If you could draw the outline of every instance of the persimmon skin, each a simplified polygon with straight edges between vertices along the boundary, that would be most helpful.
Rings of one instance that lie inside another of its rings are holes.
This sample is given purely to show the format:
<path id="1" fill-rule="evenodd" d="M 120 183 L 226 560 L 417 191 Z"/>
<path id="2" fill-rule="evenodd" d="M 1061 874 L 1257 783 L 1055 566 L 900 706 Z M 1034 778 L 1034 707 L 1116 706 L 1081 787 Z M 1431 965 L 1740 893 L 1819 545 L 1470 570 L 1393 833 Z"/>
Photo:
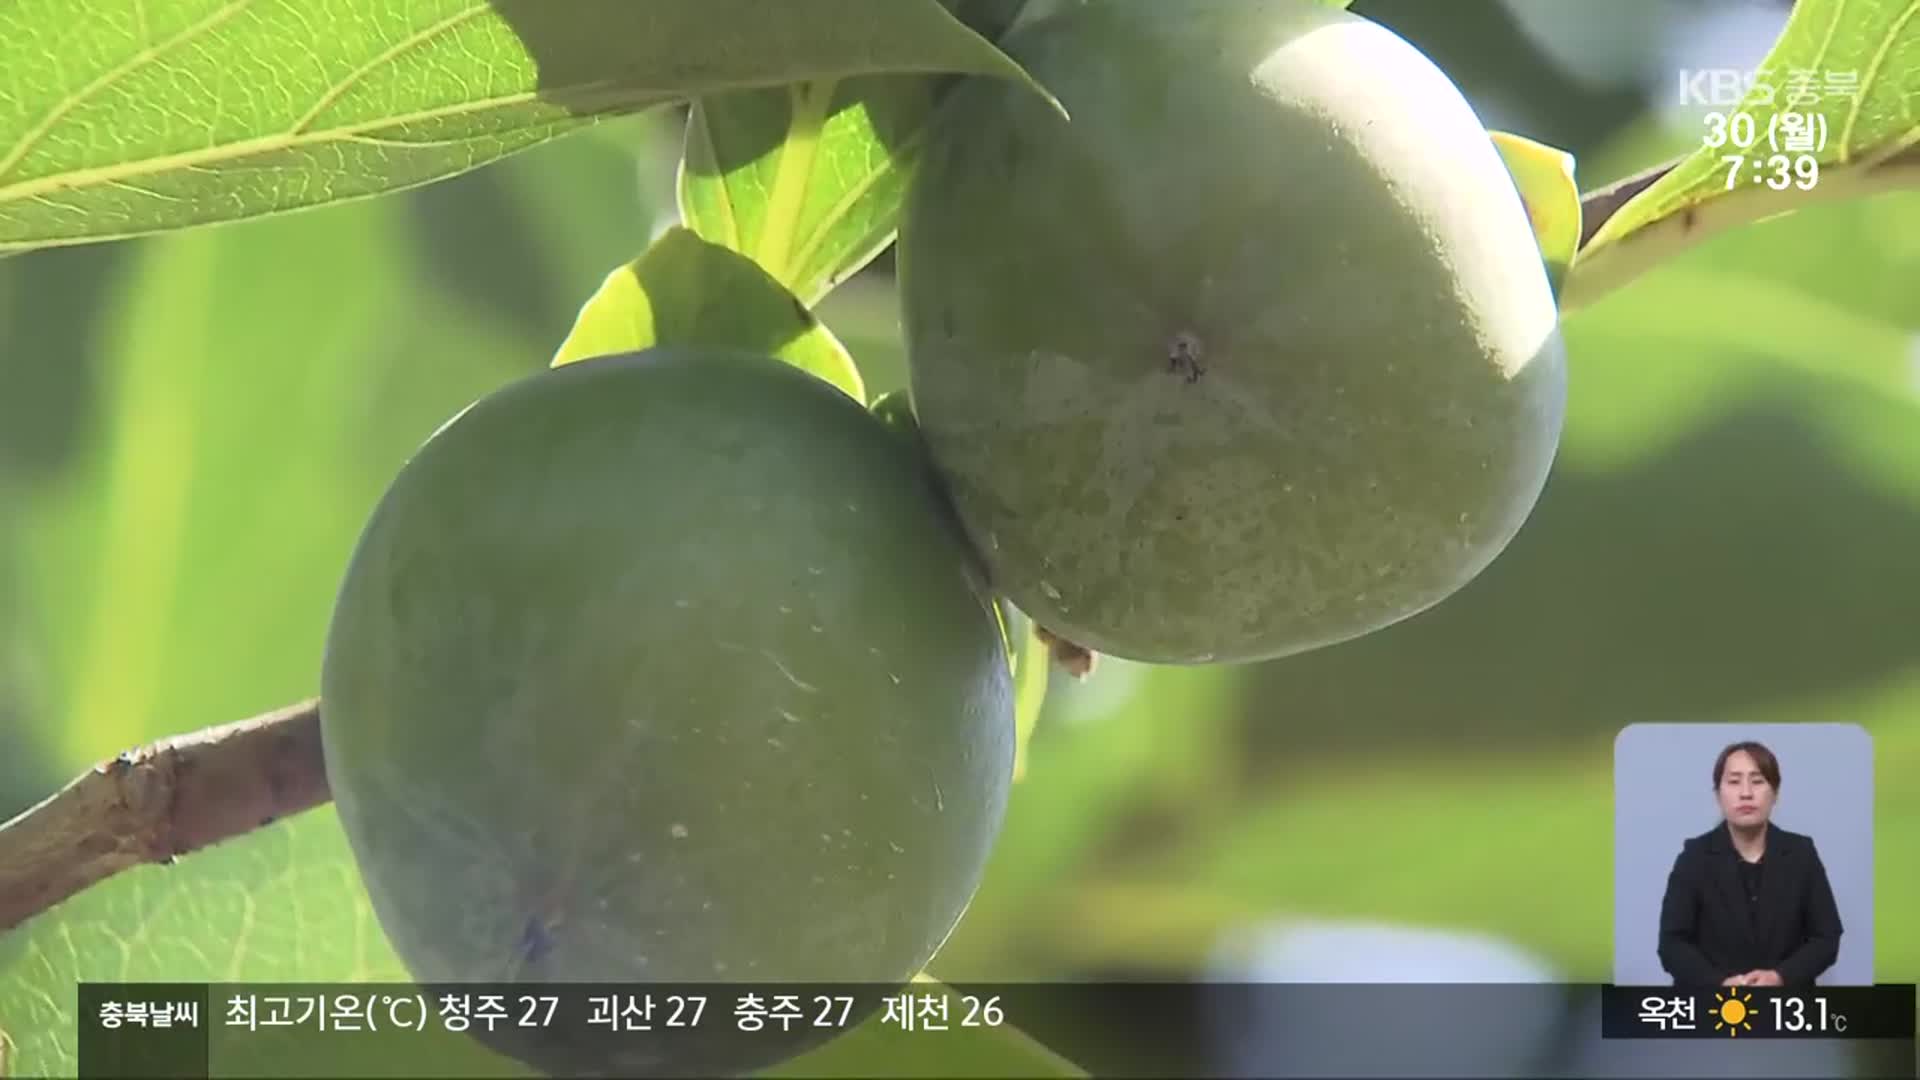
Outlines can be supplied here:
<path id="1" fill-rule="evenodd" d="M 329 628 L 323 673 L 322 740 L 335 802 L 381 926 L 416 980 L 439 982 L 905 982 L 924 968 L 969 903 L 1003 816 L 1013 761 L 1012 690 L 1003 640 L 975 559 L 917 456 L 857 403 L 815 378 L 770 358 L 674 349 L 591 360 L 537 373 L 484 398 L 436 433 L 400 471 L 356 545 Z M 764 1067 L 833 1034 L 816 1028 L 744 1040 L 713 1024 L 712 1040 L 567 1042 L 562 1033 L 504 1029 L 486 1042 L 548 1071 L 624 1075 L 742 1072 Z"/>
<path id="2" fill-rule="evenodd" d="M 1483 571 L 1517 534 L 1543 491 L 1563 426 L 1567 378 L 1557 308 L 1523 202 L 1471 106 L 1431 61 L 1384 26 L 1305 0 L 1095 0 L 1022 25 L 1000 43 L 1063 103 L 1067 119 L 1026 87 L 975 77 L 959 86 L 931 129 L 902 221 L 897 258 L 912 396 L 922 434 L 998 590 L 1054 633 L 1102 653 L 1159 663 L 1246 662 L 1283 656 L 1369 634 L 1439 603 Z"/>

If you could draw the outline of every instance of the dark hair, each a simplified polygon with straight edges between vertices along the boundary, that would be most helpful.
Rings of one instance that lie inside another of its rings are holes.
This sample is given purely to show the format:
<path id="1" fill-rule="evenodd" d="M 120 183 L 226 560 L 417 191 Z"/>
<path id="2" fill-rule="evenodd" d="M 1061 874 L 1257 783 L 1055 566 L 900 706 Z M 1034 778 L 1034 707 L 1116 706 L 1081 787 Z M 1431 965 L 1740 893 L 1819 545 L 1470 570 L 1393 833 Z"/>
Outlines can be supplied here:
<path id="1" fill-rule="evenodd" d="M 1741 741 L 1729 745 L 1720 752 L 1713 769 L 1713 785 L 1716 789 L 1720 786 L 1727 761 L 1734 753 L 1744 751 L 1749 754 L 1771 786 L 1777 791 L 1780 785 L 1780 773 L 1777 757 L 1764 745 L 1756 741 Z"/>

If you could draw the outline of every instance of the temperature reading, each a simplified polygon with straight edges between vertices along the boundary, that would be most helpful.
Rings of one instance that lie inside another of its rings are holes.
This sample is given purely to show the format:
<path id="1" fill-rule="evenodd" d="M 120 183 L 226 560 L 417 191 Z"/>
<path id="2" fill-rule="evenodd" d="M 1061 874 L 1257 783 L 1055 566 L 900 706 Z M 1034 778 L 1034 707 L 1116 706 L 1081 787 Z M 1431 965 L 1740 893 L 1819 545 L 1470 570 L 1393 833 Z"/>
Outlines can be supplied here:
<path id="1" fill-rule="evenodd" d="M 1842 1014 L 1830 1011 L 1825 997 L 1813 997 L 1810 1008 L 1806 999 L 1797 996 L 1772 999 L 1775 1031 L 1788 1032 L 1844 1033 L 1847 1029 L 1847 1018 Z"/>
<path id="2" fill-rule="evenodd" d="M 1776 1038 L 1810 1040 L 1913 1040 L 1920 1011 L 1920 984 L 1803 984 L 1770 984 L 1765 987 L 1728 986 L 1711 990 L 1703 987 L 1689 995 L 1664 985 L 1610 987 L 1603 999 L 1602 1035 L 1607 1038 L 1642 1038 L 1761 1039 Z"/>

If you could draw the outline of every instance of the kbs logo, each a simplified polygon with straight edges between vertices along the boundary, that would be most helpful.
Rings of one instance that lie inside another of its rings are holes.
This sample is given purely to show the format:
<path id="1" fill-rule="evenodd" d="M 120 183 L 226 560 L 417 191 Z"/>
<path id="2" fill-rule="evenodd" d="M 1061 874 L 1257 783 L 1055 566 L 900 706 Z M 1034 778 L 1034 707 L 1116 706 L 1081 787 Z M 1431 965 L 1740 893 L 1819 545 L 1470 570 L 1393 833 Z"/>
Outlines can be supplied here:
<path id="1" fill-rule="evenodd" d="M 1773 106 L 1804 107 L 1835 98 L 1851 99 L 1858 94 L 1859 80 L 1858 71 L 1824 71 L 1796 68 L 1779 70 L 1764 68 L 1744 71 L 1727 68 L 1683 69 L 1677 70 L 1679 104 L 1729 108 L 1746 104 Z"/>

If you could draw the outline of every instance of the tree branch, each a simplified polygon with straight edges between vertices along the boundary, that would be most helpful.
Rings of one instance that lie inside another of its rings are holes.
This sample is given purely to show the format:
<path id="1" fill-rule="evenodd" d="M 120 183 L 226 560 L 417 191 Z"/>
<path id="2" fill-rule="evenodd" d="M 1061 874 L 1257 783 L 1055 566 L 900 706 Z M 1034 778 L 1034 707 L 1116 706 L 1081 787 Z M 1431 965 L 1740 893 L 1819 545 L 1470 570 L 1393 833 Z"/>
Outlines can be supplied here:
<path id="1" fill-rule="evenodd" d="M 1711 238 L 1745 226 L 1822 203 L 1847 201 L 1920 187 L 1920 142 L 1896 143 L 1877 152 L 1842 163 L 1822 164 L 1816 185 L 1805 191 L 1792 187 L 1777 192 L 1763 185 L 1748 185 L 1727 193 L 1718 192 L 1652 220 L 1596 249 L 1591 242 L 1601 227 L 1634 197 L 1672 169 L 1677 161 L 1650 169 L 1583 196 L 1583 233 L 1578 256 L 1558 298 L 1563 314 L 1579 310 Z"/>
<path id="2" fill-rule="evenodd" d="M 121 870 L 146 863 L 168 864 L 175 858 L 327 802 L 331 799 L 321 750 L 318 701 L 309 700 L 248 719 L 164 740 L 117 756 L 84 773 L 55 794 L 0 827 L 0 931 L 4 931 Z"/>

